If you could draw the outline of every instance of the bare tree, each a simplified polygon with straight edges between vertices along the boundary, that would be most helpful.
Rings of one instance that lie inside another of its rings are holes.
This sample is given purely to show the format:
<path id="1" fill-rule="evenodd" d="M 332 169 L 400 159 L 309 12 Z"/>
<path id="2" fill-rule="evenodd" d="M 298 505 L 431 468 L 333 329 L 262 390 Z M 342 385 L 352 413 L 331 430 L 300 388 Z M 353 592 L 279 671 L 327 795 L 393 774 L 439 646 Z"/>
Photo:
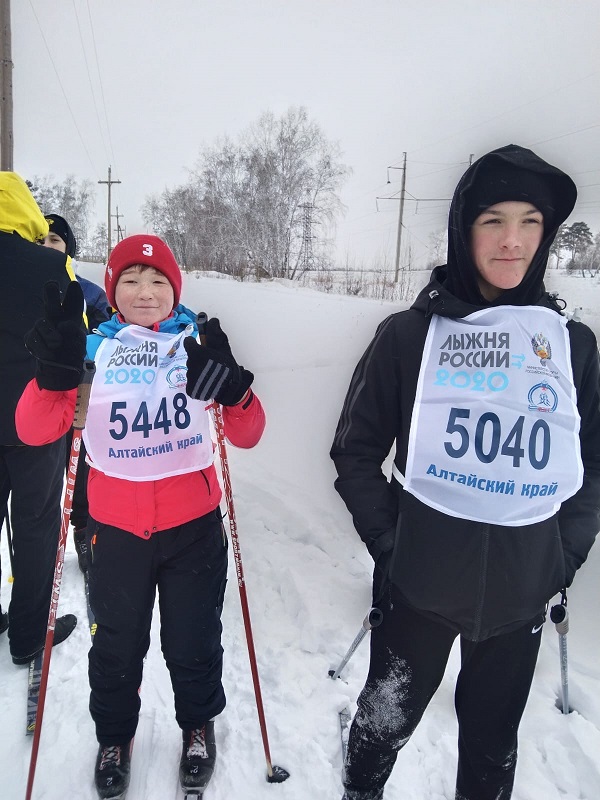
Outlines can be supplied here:
<path id="1" fill-rule="evenodd" d="M 88 243 L 84 255 L 87 259 L 101 263 L 105 261 L 108 248 L 108 240 L 107 225 L 104 223 L 98 223 L 88 239 Z"/>
<path id="2" fill-rule="evenodd" d="M 235 142 L 226 138 L 203 150 L 186 186 L 164 192 L 161 196 L 148 199 L 144 207 L 144 218 L 175 247 L 186 247 L 176 255 L 184 263 L 227 272 L 242 278 L 251 273 L 257 277 L 299 277 L 302 271 L 303 253 L 307 245 L 306 225 L 302 216 L 302 206 L 308 204 L 311 209 L 311 250 L 316 266 L 325 262 L 327 240 L 322 231 L 335 220 L 342 207 L 336 192 L 350 170 L 341 163 L 338 145 L 327 141 L 319 126 L 309 119 L 305 108 L 291 108 L 278 119 L 271 113 L 265 113 Z"/>
<path id="3" fill-rule="evenodd" d="M 160 197 L 155 196 L 148 198 L 142 209 L 142 215 L 146 223 L 152 226 L 155 231 L 167 242 L 173 251 L 177 261 L 183 269 L 201 266 L 201 259 L 198 239 L 197 222 L 201 215 L 201 205 L 196 189 L 191 184 L 171 190 L 166 189 Z"/>
<path id="4" fill-rule="evenodd" d="M 429 239 L 429 256 L 427 264 L 427 269 L 432 269 L 436 266 L 445 263 L 447 251 L 447 230 L 443 229 L 430 234 Z"/>
<path id="5" fill-rule="evenodd" d="M 89 219 L 94 201 L 94 185 L 90 179 L 77 180 L 73 175 L 68 175 L 64 180 L 60 181 L 51 176 L 38 177 L 34 176 L 32 180 L 27 182 L 42 212 L 46 214 L 53 213 L 59 214 L 66 219 L 73 231 L 78 243 L 78 253 L 86 254 L 89 229 Z"/>

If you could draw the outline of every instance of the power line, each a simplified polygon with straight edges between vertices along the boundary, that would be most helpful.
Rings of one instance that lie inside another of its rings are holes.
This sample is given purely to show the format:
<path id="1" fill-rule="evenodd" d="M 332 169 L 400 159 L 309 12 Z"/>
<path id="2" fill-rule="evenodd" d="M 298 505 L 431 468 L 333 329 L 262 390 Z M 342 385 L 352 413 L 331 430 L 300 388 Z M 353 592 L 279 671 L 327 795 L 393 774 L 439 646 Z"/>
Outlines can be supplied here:
<path id="1" fill-rule="evenodd" d="M 556 136 L 542 140 L 535 141 L 530 143 L 529 146 L 534 146 L 543 143 L 549 142 L 568 137 L 569 136 L 599 127 L 600 127 L 600 123 L 594 123 L 594 124 L 581 128 Z"/>
<path id="2" fill-rule="evenodd" d="M 595 71 L 561 86 L 553 89 L 544 94 L 536 96 L 536 97 L 475 124 L 467 126 L 431 142 L 411 151 L 411 154 L 417 153 L 453 138 L 458 135 L 481 127 L 502 117 L 524 108 L 530 107 L 533 104 L 538 103 L 548 97 L 573 86 L 574 84 L 581 83 L 598 74 L 598 70 Z M 394 163 L 401 159 L 395 159 Z"/>
<path id="3" fill-rule="evenodd" d="M 46 39 L 41 25 L 31 0 L 29 0 L 30 7 L 38 25 L 40 33 L 61 89 L 75 128 L 77 132 L 86 155 L 89 161 L 93 171 L 97 174 L 98 171 L 95 166 L 90 155 L 80 130 L 77 124 L 77 121 L 70 104 L 59 74 Z"/>
<path id="4" fill-rule="evenodd" d="M 84 45 L 81 27 L 75 3 L 75 0 L 72 0 L 73 8 L 77 25 L 81 47 L 84 59 L 90 90 L 95 112 L 96 118 L 98 122 L 98 128 L 107 160 L 110 160 L 110 158 L 102 130 L 102 126 L 97 106 L 95 93 L 92 81 L 86 49 Z"/>
<path id="5" fill-rule="evenodd" d="M 114 153 L 106 104 L 101 73 L 100 69 L 97 49 L 93 23 L 89 4 L 89 0 L 87 0 L 87 7 L 91 33 L 95 59 L 99 83 L 107 133 L 112 161 L 116 165 L 116 159 Z"/>

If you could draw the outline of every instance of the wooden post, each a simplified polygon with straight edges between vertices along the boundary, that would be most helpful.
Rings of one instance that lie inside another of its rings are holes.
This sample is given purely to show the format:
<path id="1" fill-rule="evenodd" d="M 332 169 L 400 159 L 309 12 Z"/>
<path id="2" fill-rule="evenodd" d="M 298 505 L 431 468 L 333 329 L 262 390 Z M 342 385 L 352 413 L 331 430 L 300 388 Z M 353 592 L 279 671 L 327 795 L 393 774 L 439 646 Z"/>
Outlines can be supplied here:
<path id="1" fill-rule="evenodd" d="M 13 108 L 12 75 L 13 65 L 12 58 L 11 33 L 10 0 L 0 0 L 0 137 L 0 170 L 5 171 L 13 171 Z"/>

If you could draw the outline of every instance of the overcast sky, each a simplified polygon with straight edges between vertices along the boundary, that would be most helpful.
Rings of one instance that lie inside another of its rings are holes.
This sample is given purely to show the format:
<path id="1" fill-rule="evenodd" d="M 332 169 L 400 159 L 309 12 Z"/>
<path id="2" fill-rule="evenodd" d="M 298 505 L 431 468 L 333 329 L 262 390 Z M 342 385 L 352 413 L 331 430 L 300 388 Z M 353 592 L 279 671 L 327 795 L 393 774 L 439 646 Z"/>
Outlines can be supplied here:
<path id="1" fill-rule="evenodd" d="M 328 138 L 340 142 L 344 162 L 354 169 L 340 196 L 348 209 L 337 227 L 338 254 L 360 260 L 386 256 L 393 264 L 399 201 L 375 199 L 399 194 L 401 173 L 402 153 L 408 153 L 406 190 L 415 198 L 449 198 L 469 159 L 511 142 L 527 146 L 570 173 L 580 188 L 578 205 L 570 221 L 585 219 L 595 233 L 600 229 L 600 2 L 596 0 L 60 0 L 12 0 L 12 25 L 14 113 L 14 169 L 25 177 L 51 175 L 106 180 L 109 163 L 121 184 L 113 187 L 113 214 L 117 204 L 128 234 L 144 230 L 140 209 L 147 196 L 184 182 L 202 147 L 225 135 L 235 138 L 267 109 L 279 115 L 294 105 L 304 105 Z M 404 242 L 421 255 L 432 231 L 445 228 L 448 202 L 406 202 Z M 106 220 L 107 187 L 97 185 L 96 217 Z"/>

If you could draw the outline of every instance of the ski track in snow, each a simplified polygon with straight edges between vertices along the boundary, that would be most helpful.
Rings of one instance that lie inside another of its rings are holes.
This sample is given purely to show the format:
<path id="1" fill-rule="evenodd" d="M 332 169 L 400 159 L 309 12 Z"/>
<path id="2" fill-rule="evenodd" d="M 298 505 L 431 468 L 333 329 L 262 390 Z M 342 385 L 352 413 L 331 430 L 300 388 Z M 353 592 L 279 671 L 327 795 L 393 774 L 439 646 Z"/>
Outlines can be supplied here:
<path id="1" fill-rule="evenodd" d="M 338 800 L 341 796 L 341 748 L 337 713 L 347 704 L 354 714 L 368 666 L 368 635 L 335 683 L 327 672 L 338 665 L 359 630 L 369 606 L 371 562 L 332 486 L 334 471 L 327 454 L 351 372 L 379 322 L 400 307 L 389 303 L 325 295 L 280 283 L 255 285 L 186 275 L 183 299 L 188 306 L 218 315 L 240 361 L 255 370 L 257 390 L 267 409 L 268 425 L 263 442 L 252 452 L 228 448 L 239 538 L 273 763 L 289 769 L 291 776 L 284 784 L 268 785 L 231 546 L 228 585 L 223 614 L 224 682 L 229 704 L 216 723 L 218 763 L 204 800 Z M 600 548 L 597 544 L 570 593 L 571 631 L 569 635 L 570 700 L 576 711 L 565 717 L 554 705 L 560 691 L 558 641 L 552 624 L 546 625 L 533 689 L 520 731 L 519 763 L 513 800 L 597 800 L 600 796 L 600 649 L 597 620 Z M 69 534 L 59 613 L 76 612 L 80 623 L 70 638 L 53 651 L 34 792 L 34 800 L 94 800 L 93 769 L 97 747 L 88 709 L 87 656 L 89 645 L 83 581 Z M 142 710 L 132 760 L 132 777 L 128 800 L 181 800 L 176 777 L 182 737 L 175 722 L 169 677 L 160 650 L 157 608 L 141 692 Z M 385 792 L 385 800 L 453 800 L 456 763 L 456 728 L 452 692 L 458 668 L 458 649 L 454 647 L 443 682 L 413 737 L 401 752 Z M 6 635 L 0 638 L 0 709 L 0 798 L 14 800 L 24 798 L 32 739 L 25 736 L 27 670 L 11 665 Z M 565 277 L 560 286 L 571 305 L 600 308 L 600 288 Z M 1 545 L 3 566 L 2 607 L 9 605 L 9 564 L 4 532 Z M 101 281 L 101 268 L 85 265 L 80 271 L 92 280 Z M 583 319 L 594 329 L 597 317 Z"/>

